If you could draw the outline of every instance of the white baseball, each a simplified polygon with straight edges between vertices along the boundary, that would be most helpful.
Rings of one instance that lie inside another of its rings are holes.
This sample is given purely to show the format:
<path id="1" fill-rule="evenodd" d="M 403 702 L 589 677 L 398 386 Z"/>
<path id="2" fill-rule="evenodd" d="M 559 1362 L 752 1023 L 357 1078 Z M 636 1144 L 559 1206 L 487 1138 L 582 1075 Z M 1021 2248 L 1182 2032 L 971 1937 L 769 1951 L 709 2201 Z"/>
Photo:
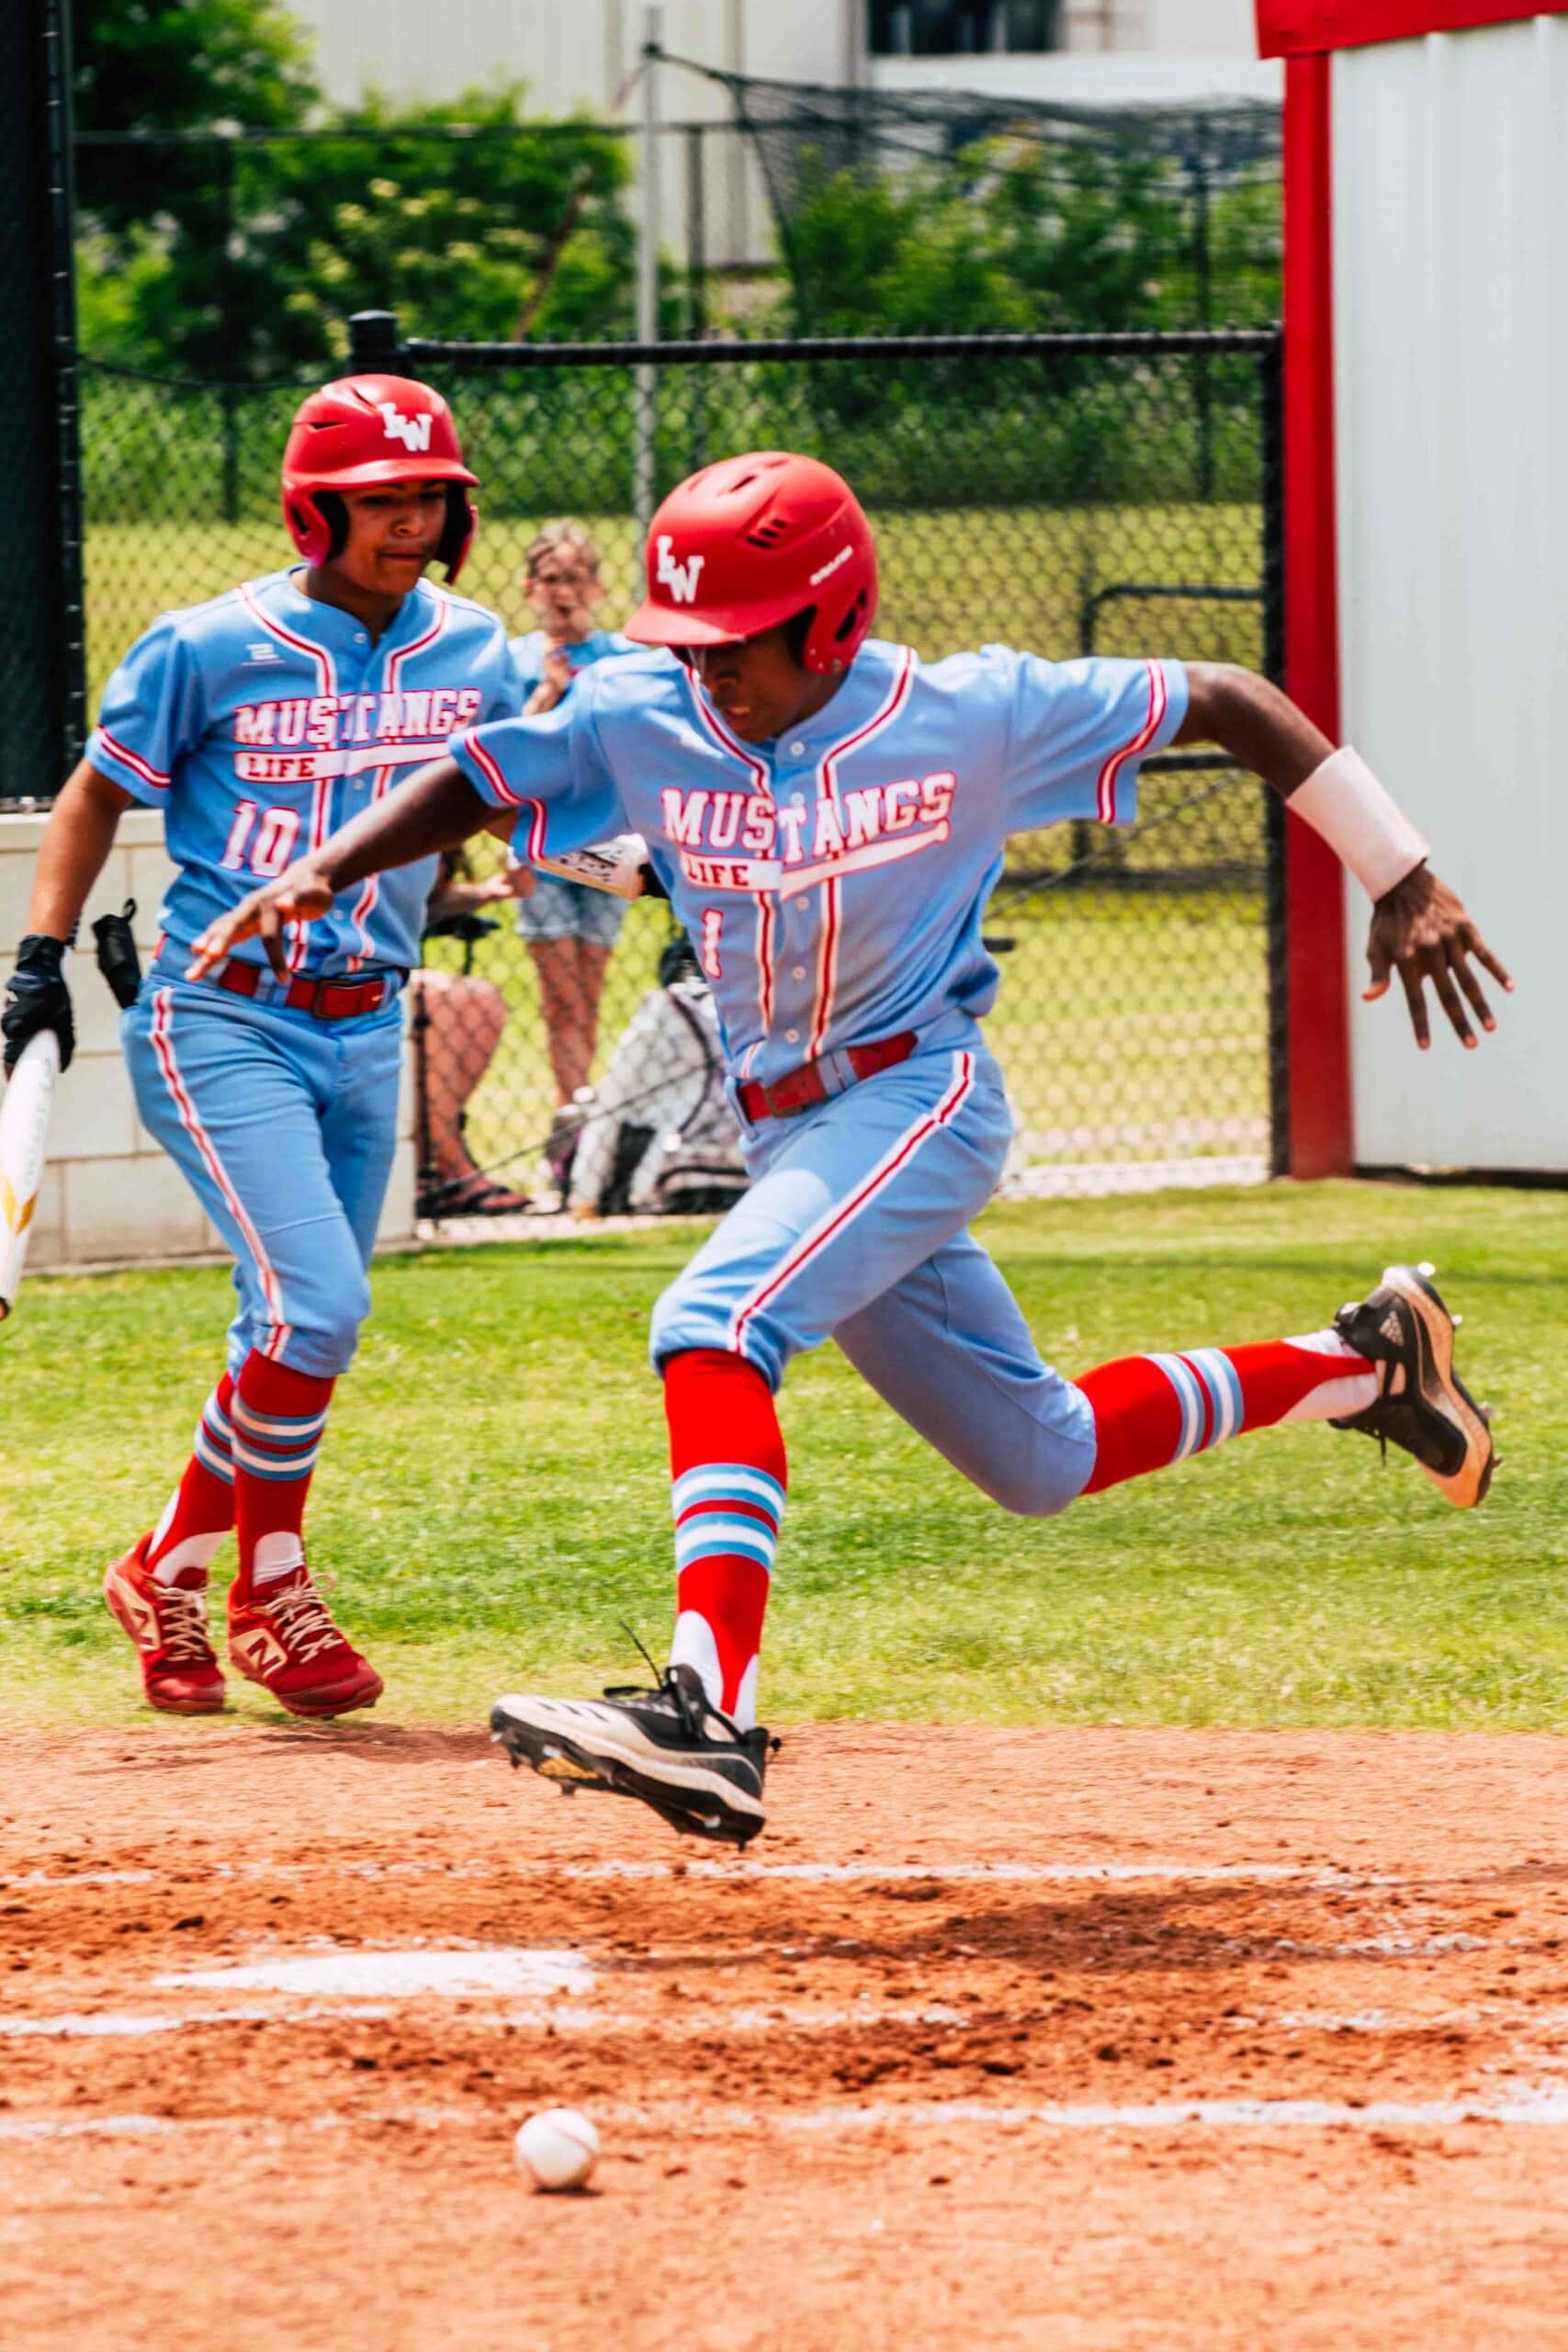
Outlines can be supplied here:
<path id="1" fill-rule="evenodd" d="M 599 2136 L 592 2121 L 579 2110 L 562 2108 L 541 2111 L 526 2119 L 517 2131 L 513 2143 L 514 2160 L 525 2177 L 536 2189 L 550 2191 L 576 2188 L 586 2185 L 594 2171 L 600 2151 Z"/>

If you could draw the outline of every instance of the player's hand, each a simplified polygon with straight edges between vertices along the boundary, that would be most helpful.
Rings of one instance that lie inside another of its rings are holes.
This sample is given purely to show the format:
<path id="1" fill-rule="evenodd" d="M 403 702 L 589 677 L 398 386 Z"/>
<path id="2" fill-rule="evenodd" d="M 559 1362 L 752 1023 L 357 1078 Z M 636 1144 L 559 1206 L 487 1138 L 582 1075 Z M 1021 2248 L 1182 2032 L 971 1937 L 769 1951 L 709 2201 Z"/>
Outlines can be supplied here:
<path id="1" fill-rule="evenodd" d="M 553 708 L 559 703 L 571 683 L 571 669 L 569 656 L 561 648 L 551 648 L 544 654 L 542 678 L 524 704 L 524 716 L 542 714 Z"/>
<path id="2" fill-rule="evenodd" d="M 282 980 L 289 977 L 284 936 L 287 925 L 318 919 L 331 910 L 334 891 L 310 858 L 299 861 L 271 883 L 251 894 L 214 923 L 195 942 L 186 978 L 199 980 L 243 942 L 259 936 L 274 973 Z"/>
<path id="3" fill-rule="evenodd" d="M 509 862 L 503 869 L 488 877 L 479 885 L 476 904 L 490 904 L 507 900 L 532 898 L 536 888 L 536 877 L 532 869 L 525 864 Z"/>
<path id="4" fill-rule="evenodd" d="M 8 1078 L 23 1050 L 34 1036 L 52 1030 L 60 1042 L 62 1072 L 70 1066 L 74 1048 L 74 1030 L 71 997 L 62 971 L 66 943 L 46 935 L 31 933 L 20 942 L 16 967 L 7 983 L 0 1020 L 0 1033 L 4 1039 L 3 1068 Z"/>
<path id="5" fill-rule="evenodd" d="M 1427 1050 L 1430 1041 L 1426 986 L 1429 980 L 1456 1034 L 1466 1049 L 1473 1049 L 1478 1042 L 1465 1010 L 1465 1000 L 1485 1031 L 1494 1032 L 1497 1024 L 1472 966 L 1472 956 L 1509 993 L 1515 989 L 1512 978 L 1483 941 L 1459 897 L 1423 864 L 1375 903 L 1367 948 L 1371 978 L 1363 1001 L 1372 1001 L 1387 993 L 1394 971 L 1403 986 L 1418 1048 Z"/>

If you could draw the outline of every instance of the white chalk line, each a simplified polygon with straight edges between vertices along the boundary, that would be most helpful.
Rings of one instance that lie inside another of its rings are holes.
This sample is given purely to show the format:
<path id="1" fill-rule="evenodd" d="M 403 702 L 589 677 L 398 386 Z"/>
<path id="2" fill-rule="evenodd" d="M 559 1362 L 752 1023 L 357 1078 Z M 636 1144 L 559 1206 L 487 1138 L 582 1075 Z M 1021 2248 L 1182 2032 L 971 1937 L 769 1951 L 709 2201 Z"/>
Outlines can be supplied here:
<path id="1" fill-rule="evenodd" d="M 682 2138 L 731 2136 L 739 2131 L 808 2135 L 898 2128 L 1155 2133 L 1189 2129 L 1225 2132 L 1309 2132 L 1341 2128 L 1423 2130 L 1473 2124 L 1553 2128 L 1568 2125 L 1568 2084 L 1520 2084 L 1487 2096 L 1426 2100 L 1378 2099 L 1360 2104 L 1310 2098 L 1223 2098 L 1130 2104 L 1052 2102 L 998 2106 L 969 2100 L 843 2104 L 791 2113 L 679 2102 L 599 2107 L 594 2115 L 602 2129 L 678 2131 Z M 90 2118 L 0 2116 L 0 2143 L 168 2136 L 205 2132 L 243 2133 L 265 2141 L 296 2132 L 348 2132 L 386 2124 L 440 2130 L 461 2128 L 503 2132 L 509 2120 L 491 2112 L 414 2108 L 286 2120 L 273 2116 L 181 2119 L 129 2113 Z"/>
<path id="2" fill-rule="evenodd" d="M 1445 2127 L 1466 2122 L 1568 2126 L 1568 2084 L 1532 2084 L 1497 2094 L 1423 2101 L 1370 2100 L 1363 2103 L 1307 2098 L 1214 2098 L 1145 2103 L 1048 2102 L 998 2106 L 975 2100 L 877 2102 L 767 2115 L 758 2110 L 726 2108 L 711 2119 L 680 2102 L 616 2106 L 596 2111 L 604 2123 L 641 2128 L 680 2127 L 682 2132 L 716 2132 L 728 2128 L 768 2129 L 809 2134 L 902 2125 L 933 2127 L 962 2125 L 1013 2130 L 1031 2125 L 1070 2131 L 1167 2131 L 1188 2125 L 1220 2130 Z"/>
<path id="3" fill-rule="evenodd" d="M 968 1862 L 873 1861 L 770 1863 L 739 1860 L 551 1861 L 387 1862 L 347 1858 L 327 1861 L 287 1862 L 260 1859 L 240 1864 L 218 1862 L 204 1867 L 201 1881 L 267 1881 L 322 1876 L 372 1880 L 426 1877 L 466 1880 L 513 1877 L 575 1882 L 702 1880 L 958 1884 L 1190 1883 L 1199 1884 L 1275 1883 L 1337 1890 L 1378 1888 L 1400 1884 L 1398 1878 L 1322 1866 L 1272 1863 L 1188 1863 L 1169 1859 L 1134 1862 Z M 149 1868 L 56 1874 L 42 1871 L 0 1877 L 0 1890 L 68 1889 L 158 1883 L 165 1875 Z"/>
<path id="4" fill-rule="evenodd" d="M 971 2024 L 971 2013 L 943 2004 L 884 2006 L 868 2003 L 829 2009 L 791 2006 L 708 2011 L 688 2006 L 672 2015 L 624 2012 L 564 2005 L 542 2008 L 458 2012 L 464 2029 L 506 2028 L 513 2030 L 606 2036 L 631 2034 L 651 2041 L 713 2038 L 733 2032 L 754 2034 L 819 2031 L 908 2024 L 961 2030 Z M 253 2007 L 135 2013 L 67 2014 L 0 2019 L 0 2037 L 65 2039 L 125 2039 L 243 2023 L 288 2026 L 317 2022 L 385 2021 L 400 2013 L 384 2005 L 333 2004 L 290 2009 Z"/>

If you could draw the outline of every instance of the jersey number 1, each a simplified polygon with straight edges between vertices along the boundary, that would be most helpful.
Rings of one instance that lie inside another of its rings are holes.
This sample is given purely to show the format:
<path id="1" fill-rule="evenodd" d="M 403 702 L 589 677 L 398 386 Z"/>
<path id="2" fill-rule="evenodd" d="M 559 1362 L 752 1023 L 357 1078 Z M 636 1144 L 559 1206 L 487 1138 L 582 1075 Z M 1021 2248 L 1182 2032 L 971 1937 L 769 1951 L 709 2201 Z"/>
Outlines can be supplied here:
<path id="1" fill-rule="evenodd" d="M 270 878 L 278 876 L 290 861 L 299 829 L 299 813 L 288 808 L 274 807 L 259 812 L 256 804 L 246 799 L 238 803 L 221 862 L 224 870 L 237 871 L 247 867 L 255 875 Z"/>

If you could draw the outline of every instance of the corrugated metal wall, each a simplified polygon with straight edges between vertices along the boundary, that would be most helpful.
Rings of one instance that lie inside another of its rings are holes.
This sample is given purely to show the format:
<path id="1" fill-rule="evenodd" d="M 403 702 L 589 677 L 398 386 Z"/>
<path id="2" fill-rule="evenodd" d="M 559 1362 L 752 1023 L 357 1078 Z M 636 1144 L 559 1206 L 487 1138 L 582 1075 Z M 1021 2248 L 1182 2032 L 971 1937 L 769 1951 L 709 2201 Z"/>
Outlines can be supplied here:
<path id="1" fill-rule="evenodd" d="M 1519 993 L 1499 1008 L 1500 1030 L 1470 1056 L 1442 1035 L 1426 1057 L 1414 1051 L 1402 1002 L 1361 1006 L 1366 899 L 1349 885 L 1355 1146 L 1358 1161 L 1568 1170 L 1568 914 L 1562 878 L 1568 873 L 1568 18 L 1560 17 L 1342 53 L 1334 60 L 1335 242 L 1340 623 L 1344 729 L 1434 840 L 1434 866 L 1462 891 L 1487 938 L 1514 971 Z"/>

